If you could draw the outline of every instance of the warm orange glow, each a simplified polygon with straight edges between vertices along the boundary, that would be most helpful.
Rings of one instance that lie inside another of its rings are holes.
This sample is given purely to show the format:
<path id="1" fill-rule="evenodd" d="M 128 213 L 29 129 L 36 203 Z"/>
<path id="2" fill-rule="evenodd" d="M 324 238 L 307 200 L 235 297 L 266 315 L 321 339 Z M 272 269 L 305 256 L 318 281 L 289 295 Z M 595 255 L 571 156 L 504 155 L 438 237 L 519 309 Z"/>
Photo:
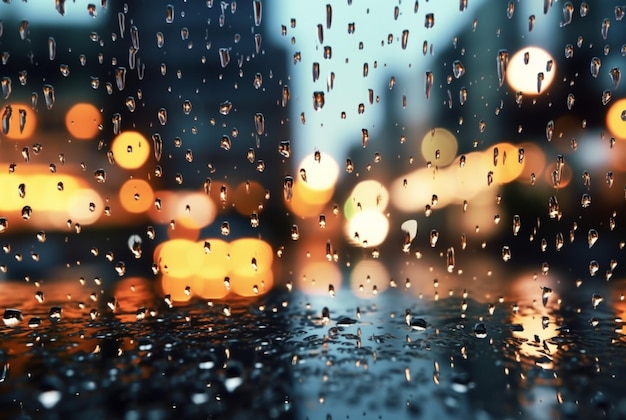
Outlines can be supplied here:
<path id="1" fill-rule="evenodd" d="M 133 322 L 137 321 L 136 311 L 141 307 L 148 308 L 156 306 L 156 296 L 153 291 L 153 280 L 148 278 L 140 277 L 125 277 L 116 281 L 114 295 L 117 301 L 116 316 L 123 322 Z"/>
<path id="2" fill-rule="evenodd" d="M 225 279 L 229 273 L 229 254 L 230 244 L 223 240 L 212 238 L 207 239 L 196 242 L 196 246 L 203 248 L 203 254 L 200 258 L 202 263 L 195 276 L 196 280 L 192 286 L 193 294 L 205 299 L 217 299 L 225 297 L 229 292 L 225 285 Z"/>
<path id="3" fill-rule="evenodd" d="M 173 228 L 170 220 L 169 225 L 167 231 L 167 235 L 168 239 L 185 239 L 189 240 L 194 241 L 198 240 L 200 233 L 200 229 L 192 227 L 190 227 L 194 222 L 185 216 L 178 219 L 174 219 L 174 228 Z"/>
<path id="4" fill-rule="evenodd" d="M 514 54 L 509 60 L 506 72 L 506 80 L 512 89 L 516 92 L 520 91 L 525 95 L 537 95 L 545 92 L 551 84 L 556 74 L 556 61 L 548 52 L 541 48 L 533 46 L 529 46 L 521 49 Z M 539 74 L 544 75 L 538 92 L 538 80 Z M 548 62 L 553 63 L 549 72 L 548 70 Z M 528 56 L 528 64 L 524 62 L 526 53 Z"/>
<path id="5" fill-rule="evenodd" d="M 202 264 L 203 249 L 195 242 L 184 239 L 173 239 L 166 242 L 156 249 L 154 257 L 159 266 L 161 272 L 169 277 L 182 278 L 193 276 L 197 274 Z"/>
<path id="6" fill-rule="evenodd" d="M 606 125 L 612 136 L 622 140 L 626 140 L 626 98 L 623 98 L 616 101 L 611 105 L 607 113 L 606 118 Z"/>
<path id="7" fill-rule="evenodd" d="M 203 254 L 200 256 L 201 264 L 196 274 L 202 282 L 215 279 L 219 280 L 222 288 L 224 288 L 224 279 L 229 273 L 229 257 L 230 244 L 223 240 L 212 238 L 208 238 L 196 242 L 196 246 L 203 250 Z"/>
<path id="8" fill-rule="evenodd" d="M 391 196 L 394 206 L 400 210 L 408 212 L 419 211 L 424 211 L 425 205 L 432 205 L 432 195 L 436 194 L 438 198 L 438 205 L 432 207 L 434 212 L 439 207 L 443 207 L 453 202 L 457 196 L 457 184 L 467 184 L 467 188 L 463 189 L 464 195 L 478 188 L 478 182 L 471 179 L 472 170 L 470 165 L 475 159 L 467 156 L 468 165 L 462 169 L 457 166 L 437 170 L 426 168 L 420 168 L 405 175 L 393 181 L 390 186 Z"/>
<path id="9" fill-rule="evenodd" d="M 542 149 L 533 142 L 524 142 L 518 146 L 524 149 L 524 162 L 525 162 L 523 170 L 518 180 L 525 183 L 531 183 L 531 174 L 535 175 L 536 180 L 539 180 L 546 166 L 546 156 Z"/>
<path id="10" fill-rule="evenodd" d="M 150 185 L 147 181 L 139 179 L 130 179 L 125 182 L 120 189 L 119 196 L 121 204 L 125 210 L 131 213 L 141 213 L 145 212 L 153 205 L 155 197 L 152 189 Z"/>
<path id="11" fill-rule="evenodd" d="M 37 119 L 36 112 L 31 109 L 32 106 L 21 103 L 12 103 L 4 106 L 0 111 L 2 113 L 8 112 L 8 107 L 10 107 L 11 113 L 11 117 L 9 121 L 9 129 L 6 135 L 6 137 L 12 140 L 22 140 L 30 138 L 34 133 L 37 126 Z M 23 128 L 20 132 L 20 125 L 23 124 Z"/>
<path id="12" fill-rule="evenodd" d="M 30 227 L 55 228 L 67 228 L 66 222 L 70 218 L 73 222 L 85 225 L 96 222 L 102 214 L 104 207 L 104 201 L 98 192 L 89 188 L 88 183 L 83 179 L 66 174 L 51 173 L 47 166 L 34 164 L 20 167 L 13 173 L 0 173 L 0 211 L 8 217 L 11 213 L 17 217 L 18 223 L 12 226 L 19 226 L 23 223 L 27 223 Z M 33 212 L 31 218 L 25 221 L 20 217 L 23 206 L 30 206 Z M 23 199 L 20 195 L 21 183 L 25 187 L 22 191 Z"/>
<path id="13" fill-rule="evenodd" d="M 241 214 L 245 216 L 249 216 L 254 212 L 259 213 L 262 211 L 262 207 L 265 202 L 265 188 L 258 182 L 253 181 L 248 183 L 244 182 L 238 185 L 233 193 L 232 199 L 236 210 Z"/>
<path id="14" fill-rule="evenodd" d="M 161 285 L 163 293 L 171 295 L 171 300 L 175 302 L 187 302 L 192 298 L 193 288 L 189 283 L 194 281 L 193 277 L 189 277 L 183 278 L 171 276 L 167 274 L 163 274 L 161 280 Z M 187 286 L 191 286 L 191 292 L 187 294 L 186 290 Z"/>
<path id="15" fill-rule="evenodd" d="M 174 300 L 187 300 L 184 288 L 190 286 L 190 295 L 208 299 L 217 299 L 225 297 L 231 292 L 241 296 L 254 296 L 266 293 L 273 287 L 274 277 L 272 269 L 273 253 L 271 246 L 260 239 L 244 238 L 236 240 L 231 243 L 215 238 L 207 238 L 196 242 L 184 239 L 175 239 L 164 242 L 155 249 L 154 258 L 163 273 L 162 285 L 165 293 L 171 293 Z M 174 298 L 174 288 L 178 288 L 183 282 L 182 289 L 176 291 L 178 298 Z M 227 286 L 224 279 L 228 279 Z"/>
<path id="16" fill-rule="evenodd" d="M 271 246 L 266 242 L 259 239 L 249 238 L 242 238 L 231 242 L 229 251 L 230 259 L 230 272 L 239 276 L 253 276 L 258 272 L 271 270 L 273 261 L 273 254 Z M 253 264 L 253 259 L 255 259 L 256 264 Z"/>
<path id="17" fill-rule="evenodd" d="M 525 160 L 520 163 L 518 161 L 518 147 L 510 143 L 499 143 L 492 146 L 488 149 L 485 152 L 493 168 L 493 181 L 501 184 L 511 182 L 519 177 L 523 172 Z M 497 162 L 495 166 L 493 166 L 494 160 L 494 151 L 497 148 L 498 153 Z"/>
<path id="18" fill-rule="evenodd" d="M 350 274 L 350 286 L 353 293 L 360 298 L 374 298 L 379 293 L 383 292 L 388 288 L 390 280 L 389 274 L 384 264 L 376 260 L 364 260 L 357 263 L 352 270 Z"/>
<path id="19" fill-rule="evenodd" d="M 196 192 L 185 194 L 180 194 L 172 198 L 176 200 L 176 213 L 174 217 L 177 223 L 177 227 L 181 225 L 190 229 L 200 229 L 214 222 L 217 211 L 215 204 L 210 198 L 203 193 Z"/>
<path id="20" fill-rule="evenodd" d="M 341 273 L 336 263 L 325 261 L 305 261 L 299 268 L 296 279 L 298 290 L 310 295 L 329 295 L 329 286 L 333 286 L 336 292 L 341 289 L 342 279 Z"/>
<path id="21" fill-rule="evenodd" d="M 287 205 L 292 212 L 297 216 L 304 218 L 314 217 L 318 216 L 322 210 L 332 197 L 334 189 L 314 191 L 309 188 L 302 182 L 296 181 L 293 187 L 293 195 Z"/>
<path id="22" fill-rule="evenodd" d="M 68 131 L 74 138 L 83 140 L 95 137 L 99 131 L 99 127 L 102 122 L 102 116 L 98 109 L 93 105 L 86 103 L 79 103 L 70 108 L 65 117 L 65 124 Z"/>
<path id="23" fill-rule="evenodd" d="M 435 128 L 424 135 L 424 136 L 421 142 L 421 152 L 425 161 L 430 161 L 432 165 L 441 167 L 446 166 L 453 162 L 456 156 L 458 146 L 456 138 L 453 133 L 443 128 Z"/>
<path id="24" fill-rule="evenodd" d="M 149 143 L 144 136 L 137 132 L 131 131 L 126 131 L 117 136 L 113 141 L 111 148 L 116 163 L 121 167 L 127 169 L 135 169 L 141 167 L 147 160 L 149 156 L 151 148 Z"/>
<path id="25" fill-rule="evenodd" d="M 573 174 L 572 170 L 571 165 L 567 165 L 567 160 L 562 171 L 561 177 L 557 188 L 564 188 L 568 186 L 572 180 Z M 548 165 L 548 170 L 544 174 L 544 181 L 547 185 L 553 186 L 552 172 L 556 169 L 556 163 L 551 163 L 551 165 Z"/>
<path id="26" fill-rule="evenodd" d="M 104 202 L 98 192 L 92 189 L 79 189 L 69 197 L 67 205 L 68 214 L 70 219 L 81 224 L 91 224 L 97 221 L 103 212 Z"/>
<path id="27" fill-rule="evenodd" d="M 273 287 L 274 281 L 273 271 L 269 270 L 268 271 L 258 272 L 251 276 L 242 276 L 238 274 L 233 274 L 230 281 L 233 292 L 240 296 L 249 297 L 265 294 Z"/>

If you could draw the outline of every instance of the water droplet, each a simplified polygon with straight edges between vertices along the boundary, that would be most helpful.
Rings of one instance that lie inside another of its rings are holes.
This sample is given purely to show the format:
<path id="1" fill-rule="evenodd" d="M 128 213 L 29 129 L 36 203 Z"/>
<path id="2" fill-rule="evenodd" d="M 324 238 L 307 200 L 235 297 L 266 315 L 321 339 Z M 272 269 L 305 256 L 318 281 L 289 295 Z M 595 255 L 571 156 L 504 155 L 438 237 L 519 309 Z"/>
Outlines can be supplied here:
<path id="1" fill-rule="evenodd" d="M 601 65 L 601 60 L 597 57 L 593 57 L 590 63 L 590 70 L 592 77 L 596 78 L 598 77 Z"/>
<path id="2" fill-rule="evenodd" d="M 429 99 L 434 81 L 434 77 L 432 72 L 429 71 L 425 73 L 425 94 L 427 99 Z"/>
<path id="3" fill-rule="evenodd" d="M 295 224 L 293 224 L 291 228 L 291 232 L 290 234 L 291 238 L 293 241 L 297 241 L 300 237 L 299 229 L 297 225 Z"/>
<path id="4" fill-rule="evenodd" d="M 477 338 L 482 339 L 487 337 L 487 331 L 486 327 L 484 323 L 476 323 L 473 330 L 474 334 Z"/>
<path id="5" fill-rule="evenodd" d="M 124 67 L 119 67 L 114 70 L 116 85 L 117 89 L 120 91 L 124 90 L 126 81 L 126 77 L 127 69 Z"/>
<path id="6" fill-rule="evenodd" d="M 534 29 L 535 21 L 535 15 L 530 15 L 528 19 L 528 30 L 530 33 Z"/>
<path id="7" fill-rule="evenodd" d="M 253 3 L 253 13 L 255 26 L 260 26 L 262 19 L 262 4 L 261 0 L 254 0 Z"/>
<path id="8" fill-rule="evenodd" d="M 222 68 L 224 68 L 229 64 L 230 60 L 230 51 L 226 48 L 220 48 L 218 52 L 219 54 L 220 63 Z"/>
<path id="9" fill-rule="evenodd" d="M 94 171 L 94 177 L 97 183 L 105 183 L 106 181 L 106 171 L 103 169 L 96 169 L 98 170 Z"/>
<path id="10" fill-rule="evenodd" d="M 548 207 L 548 213 L 550 218 L 555 218 L 560 217 L 560 210 L 558 200 L 556 196 L 552 196 L 549 198 Z"/>
<path id="11" fill-rule="evenodd" d="M 601 34 L 603 39 L 606 40 L 608 36 L 608 32 L 610 27 L 610 21 L 608 18 L 604 18 L 606 19 L 603 19 L 601 27 Z"/>
<path id="12" fill-rule="evenodd" d="M 3 320 L 4 324 L 8 327 L 13 327 L 19 324 L 23 319 L 22 311 L 18 309 L 12 308 L 6 308 L 3 315 Z"/>
<path id="13" fill-rule="evenodd" d="M 325 102 L 324 93 L 323 91 L 315 91 L 313 94 L 313 106 L 315 111 L 317 111 L 321 110 L 324 106 Z"/>
<path id="14" fill-rule="evenodd" d="M 455 265 L 455 252 L 453 247 L 449 247 L 446 253 L 446 260 L 447 270 L 450 274 L 454 271 Z"/>
<path id="15" fill-rule="evenodd" d="M 507 50 L 502 49 L 498 51 L 497 62 L 497 70 L 499 85 L 501 87 L 503 86 L 506 76 L 506 70 L 508 63 L 509 56 Z"/>
<path id="16" fill-rule="evenodd" d="M 609 90 L 604 90 L 602 93 L 602 104 L 605 105 L 606 105 L 611 101 L 612 97 L 612 92 Z"/>
<path id="17" fill-rule="evenodd" d="M 433 27 L 435 23 L 435 18 L 434 13 L 427 13 L 425 16 L 425 25 L 424 23 L 425 28 L 429 29 Z"/>
<path id="18" fill-rule="evenodd" d="M 173 23 L 175 14 L 174 11 L 174 6 L 170 4 L 169 3 L 166 7 L 166 15 L 165 20 L 167 24 L 169 24 Z"/>
<path id="19" fill-rule="evenodd" d="M 49 111 L 53 106 L 55 102 L 55 97 L 53 85 L 45 84 L 43 86 L 43 93 L 46 105 L 46 107 Z"/>
<path id="20" fill-rule="evenodd" d="M 434 230 L 431 230 L 429 235 L 430 241 L 430 246 L 434 248 L 436 245 L 439 238 L 439 233 L 437 230 L 433 229 Z"/>
<path id="21" fill-rule="evenodd" d="M 465 73 L 465 68 L 462 63 L 458 60 L 453 61 L 453 74 L 456 79 L 458 79 L 464 75 Z"/>

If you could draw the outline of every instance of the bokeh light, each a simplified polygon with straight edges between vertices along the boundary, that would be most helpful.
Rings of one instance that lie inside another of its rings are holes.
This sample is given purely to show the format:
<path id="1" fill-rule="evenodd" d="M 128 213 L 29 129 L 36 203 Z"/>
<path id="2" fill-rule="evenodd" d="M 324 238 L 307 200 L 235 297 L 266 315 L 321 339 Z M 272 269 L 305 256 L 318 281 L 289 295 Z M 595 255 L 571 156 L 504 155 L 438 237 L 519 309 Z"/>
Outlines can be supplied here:
<path id="1" fill-rule="evenodd" d="M 68 110 L 65 119 L 65 124 L 66 128 L 72 136 L 77 139 L 84 140 L 93 138 L 98 134 L 102 120 L 101 112 L 94 106 L 87 103 L 77 103 Z"/>
<path id="2" fill-rule="evenodd" d="M 273 260 L 273 250 L 267 242 L 254 238 L 240 238 L 231 243 L 215 238 L 207 238 L 196 241 L 180 238 L 166 240 L 154 250 L 154 259 L 158 264 L 162 274 L 161 284 L 165 293 L 170 293 L 174 301 L 186 301 L 195 296 L 205 299 L 220 299 L 232 293 L 241 296 L 253 296 L 266 294 L 274 285 Z"/>
<path id="3" fill-rule="evenodd" d="M 151 186 L 147 181 L 140 179 L 128 179 L 121 187 L 119 193 L 120 202 L 125 210 L 131 213 L 142 213 L 147 211 L 153 204 L 155 197 Z"/>
<path id="4" fill-rule="evenodd" d="M 206 194 L 199 192 L 177 194 L 169 199 L 175 200 L 176 212 L 173 219 L 176 220 L 178 225 L 182 225 L 190 229 L 200 229 L 209 225 L 214 222 L 217 211 L 215 204 Z"/>
<path id="5" fill-rule="evenodd" d="M 367 208 L 362 211 L 355 213 L 346 226 L 345 233 L 348 239 L 354 244 L 367 247 L 376 246 L 382 243 L 388 235 L 389 229 L 389 219 L 382 213 L 374 209 Z"/>
<path id="6" fill-rule="evenodd" d="M 362 210 L 367 209 L 374 209 L 381 212 L 385 210 L 389 202 L 390 196 L 386 187 L 380 182 L 373 180 L 367 180 L 358 183 L 353 189 L 344 204 L 344 216 L 349 220 L 356 214 Z"/>
<path id="7" fill-rule="evenodd" d="M 607 127 L 611 134 L 613 136 L 621 140 L 626 140 L 626 98 L 622 98 L 612 103 L 607 113 L 606 118 L 606 123 Z"/>
<path id="8" fill-rule="evenodd" d="M 6 137 L 12 140 L 22 140 L 29 139 L 34 133 L 37 127 L 37 116 L 30 106 L 22 103 L 12 103 L 4 105 L 2 110 L 2 114 L 10 112 L 11 116 L 9 120 L 9 125 Z"/>
<path id="9" fill-rule="evenodd" d="M 136 169 L 142 166 L 147 160 L 150 154 L 151 146 L 144 136 L 137 132 L 133 131 L 125 131 L 115 138 L 111 146 L 115 162 L 121 167 L 125 169 Z"/>
<path id="10" fill-rule="evenodd" d="M 526 95 L 536 95 L 544 93 L 551 85 L 557 71 L 556 64 L 556 60 L 545 50 L 539 47 L 533 46 L 529 46 L 521 49 L 511 56 L 506 71 L 506 80 L 512 89 L 516 92 L 521 92 Z M 538 78 L 543 75 L 543 80 L 538 85 Z M 526 57 L 528 57 L 527 63 L 525 63 Z M 549 71 L 547 67 L 551 67 Z"/>
<path id="11" fill-rule="evenodd" d="M 377 260 L 361 260 L 352 269 L 350 273 L 350 288 L 356 297 L 370 299 L 375 298 L 378 294 L 383 292 L 389 287 L 390 277 L 388 270 L 382 262 Z"/>
<path id="12" fill-rule="evenodd" d="M 442 167 L 448 165 L 454 161 L 458 147 L 458 143 L 456 138 L 453 133 L 443 128 L 434 128 L 424 135 L 421 142 L 421 152 L 425 161 L 430 162 L 434 165 Z"/>
<path id="13" fill-rule="evenodd" d="M 67 203 L 68 207 L 69 218 L 76 222 L 85 225 L 95 223 L 103 213 L 104 201 L 98 192 L 92 189 L 82 188 L 84 189 L 79 189 L 71 195 Z"/>

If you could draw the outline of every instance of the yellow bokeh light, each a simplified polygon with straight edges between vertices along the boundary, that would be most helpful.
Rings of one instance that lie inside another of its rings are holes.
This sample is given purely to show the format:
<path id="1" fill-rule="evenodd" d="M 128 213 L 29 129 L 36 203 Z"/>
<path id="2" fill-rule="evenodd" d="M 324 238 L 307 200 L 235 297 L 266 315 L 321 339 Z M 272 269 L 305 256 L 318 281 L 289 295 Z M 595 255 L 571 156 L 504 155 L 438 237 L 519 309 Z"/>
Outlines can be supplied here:
<path id="1" fill-rule="evenodd" d="M 421 142 L 421 152 L 424 159 L 431 162 L 435 166 L 446 166 L 453 162 L 456 156 L 458 145 L 457 140 L 453 133 L 443 128 L 435 128 L 424 135 L 424 136 Z"/>
<path id="2" fill-rule="evenodd" d="M 380 245 L 385 239 L 389 231 L 389 221 L 385 215 L 378 211 L 373 209 L 366 209 L 356 213 L 348 222 L 346 226 L 346 234 L 348 238 L 353 244 L 370 247 Z"/>
<path id="3" fill-rule="evenodd" d="M 197 241 L 177 238 L 169 240 L 157 246 L 154 252 L 154 259 L 158 264 L 162 274 L 162 285 L 164 293 L 170 293 L 174 301 L 187 301 L 192 295 L 207 299 L 219 299 L 225 297 L 231 292 L 240 296 L 254 296 L 267 293 L 274 285 L 274 274 L 272 270 L 273 256 L 272 248 L 267 242 L 253 238 L 241 238 L 230 243 L 216 238 L 208 238 Z M 188 285 L 191 290 L 184 291 Z"/>
<path id="4" fill-rule="evenodd" d="M 316 158 L 316 154 L 311 154 L 304 158 L 299 167 L 300 175 L 300 180 L 306 184 L 309 189 L 314 190 L 328 190 L 334 188 L 339 175 L 339 166 L 337 163 L 331 156 L 319 153 L 319 158 Z M 306 181 L 303 180 L 303 175 Z"/>
<path id="5" fill-rule="evenodd" d="M 22 140 L 30 138 L 34 133 L 37 126 L 37 120 L 36 113 L 32 111 L 31 106 L 21 103 L 12 103 L 4 106 L 1 111 L 3 115 L 10 112 L 9 127 L 6 137 L 12 140 Z"/>
<path id="6" fill-rule="evenodd" d="M 321 190 L 312 190 L 304 182 L 295 182 L 293 186 L 293 194 L 290 200 L 286 202 L 289 209 L 298 217 L 306 218 L 319 216 L 320 213 L 325 206 L 332 197 L 335 189 Z"/>
<path id="7" fill-rule="evenodd" d="M 553 81 L 556 74 L 556 61 L 548 52 L 541 48 L 534 46 L 523 47 L 510 58 L 506 71 L 506 80 L 512 89 L 516 92 L 521 92 L 526 95 L 537 95 L 546 91 Z M 543 80 L 538 85 L 538 79 L 543 75 Z M 527 65 L 525 62 L 527 56 L 528 58 Z"/>
<path id="8" fill-rule="evenodd" d="M 253 276 L 258 272 L 271 270 L 273 259 L 273 254 L 271 246 L 267 243 L 259 239 L 249 238 L 242 238 L 231 242 L 229 251 L 230 257 L 230 271 L 233 275 L 244 276 Z"/>
<path id="9" fill-rule="evenodd" d="M 141 213 L 146 211 L 153 205 L 154 197 L 154 193 L 150 185 L 147 181 L 139 179 L 129 179 L 120 187 L 119 197 L 123 208 L 130 213 Z"/>
<path id="10" fill-rule="evenodd" d="M 614 102 L 609 109 L 606 116 L 606 125 L 612 136 L 622 140 L 626 140 L 626 98 L 624 98 Z"/>
<path id="11" fill-rule="evenodd" d="M 182 278 L 188 277 L 195 275 L 199 272 L 199 268 L 202 264 L 202 257 L 204 253 L 203 248 L 193 241 L 182 239 L 173 239 L 166 242 L 155 250 L 155 260 L 158 264 L 161 272 L 169 277 Z"/>
<path id="12" fill-rule="evenodd" d="M 191 300 L 194 287 L 190 284 L 194 282 L 194 278 L 192 277 L 181 278 L 172 276 L 168 274 L 164 273 L 161 279 L 161 287 L 164 294 L 170 295 L 171 300 L 175 302 L 186 302 Z M 187 294 L 186 289 L 188 285 L 191 289 L 191 292 Z"/>
<path id="13" fill-rule="evenodd" d="M 208 238 L 197 242 L 196 241 L 196 246 L 201 248 L 204 253 L 200 256 L 201 264 L 197 273 L 196 274 L 202 281 L 209 280 L 217 280 L 221 281 L 223 286 L 224 277 L 228 276 L 229 268 L 229 255 L 230 245 L 228 242 L 214 238 Z"/>
<path id="14" fill-rule="evenodd" d="M 490 168 L 486 172 L 493 171 L 493 181 L 496 183 L 508 183 L 518 178 L 523 172 L 525 161 L 524 159 L 521 163 L 518 160 L 518 147 L 510 143 L 498 143 L 491 147 L 485 151 L 486 157 L 489 162 L 486 167 Z M 493 157 L 497 154 L 497 158 Z M 496 164 L 494 166 L 494 160 Z"/>
<path id="15" fill-rule="evenodd" d="M 65 124 L 68 131 L 74 138 L 83 140 L 95 137 L 99 131 L 99 128 L 102 122 L 102 116 L 98 109 L 93 105 L 86 103 L 78 103 L 71 107 L 65 116 Z"/>
<path id="16" fill-rule="evenodd" d="M 255 296 L 267 293 L 273 286 L 274 282 L 274 274 L 270 269 L 262 272 L 256 272 L 251 276 L 244 276 L 237 274 L 232 274 L 230 280 L 232 291 L 240 296 L 247 297 Z"/>
<path id="17" fill-rule="evenodd" d="M 131 131 L 126 131 L 117 136 L 113 141 L 111 148 L 116 163 L 121 167 L 125 169 L 135 169 L 141 167 L 147 160 L 149 156 L 151 148 L 149 143 L 144 136 L 137 132 Z"/>
<path id="18" fill-rule="evenodd" d="M 386 187 L 380 182 L 372 180 L 367 180 L 359 183 L 355 186 L 344 205 L 344 214 L 347 219 L 350 219 L 355 214 L 365 209 L 373 209 L 381 212 L 385 210 L 389 202 L 389 193 Z"/>
<path id="19" fill-rule="evenodd" d="M 426 205 L 431 205 L 433 193 L 437 195 L 438 201 L 437 206 L 432 206 L 432 210 L 436 211 L 437 207 L 443 207 L 453 202 L 457 195 L 458 189 L 456 185 L 464 182 L 468 184 L 468 188 L 462 192 L 466 193 L 476 186 L 475 182 L 468 181 L 468 168 L 459 168 L 457 166 L 436 170 L 425 168 L 420 168 L 393 181 L 391 185 L 391 196 L 394 206 L 400 210 L 405 212 L 424 211 Z M 468 163 L 472 161 L 468 157 Z"/>

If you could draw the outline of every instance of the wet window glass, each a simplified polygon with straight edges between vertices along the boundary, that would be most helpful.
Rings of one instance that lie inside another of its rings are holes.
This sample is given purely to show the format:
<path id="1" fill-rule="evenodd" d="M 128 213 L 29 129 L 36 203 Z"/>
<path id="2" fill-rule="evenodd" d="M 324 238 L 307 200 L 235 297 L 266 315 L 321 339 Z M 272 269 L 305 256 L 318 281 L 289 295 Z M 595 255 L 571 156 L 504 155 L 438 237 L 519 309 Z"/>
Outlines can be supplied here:
<path id="1" fill-rule="evenodd" d="M 626 404 L 622 389 L 625 302 L 626 96 L 620 73 L 626 58 L 624 6 L 613 2 L 569 1 L 405 0 L 366 2 L 357 0 L 297 1 L 34 1 L 4 0 L 0 5 L 0 313 L 0 417 L 7 418 L 395 418 L 625 418 Z"/>

